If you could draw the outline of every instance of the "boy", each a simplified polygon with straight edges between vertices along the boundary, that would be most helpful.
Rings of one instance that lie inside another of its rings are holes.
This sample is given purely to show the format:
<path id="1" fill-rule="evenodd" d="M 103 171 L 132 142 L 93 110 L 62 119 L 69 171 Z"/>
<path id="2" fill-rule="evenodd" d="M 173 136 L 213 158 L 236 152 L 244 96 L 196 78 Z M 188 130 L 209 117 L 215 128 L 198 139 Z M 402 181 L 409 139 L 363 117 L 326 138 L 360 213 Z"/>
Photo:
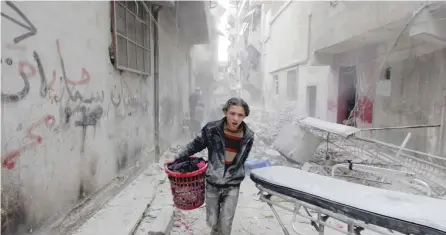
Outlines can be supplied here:
<path id="1" fill-rule="evenodd" d="M 250 130 L 243 120 L 248 116 L 250 111 L 247 103 L 242 98 L 230 98 L 223 107 L 225 117 L 220 120 L 207 123 L 195 139 L 187 145 L 185 150 L 179 153 L 178 158 L 184 157 L 188 157 L 207 148 L 208 150 L 208 168 L 206 174 L 206 217 L 207 223 L 212 229 L 211 235 L 230 235 L 232 228 L 232 224 L 236 209 L 238 200 L 240 185 L 245 177 L 245 173 L 244 164 L 251 150 L 254 140 L 254 132 Z"/>

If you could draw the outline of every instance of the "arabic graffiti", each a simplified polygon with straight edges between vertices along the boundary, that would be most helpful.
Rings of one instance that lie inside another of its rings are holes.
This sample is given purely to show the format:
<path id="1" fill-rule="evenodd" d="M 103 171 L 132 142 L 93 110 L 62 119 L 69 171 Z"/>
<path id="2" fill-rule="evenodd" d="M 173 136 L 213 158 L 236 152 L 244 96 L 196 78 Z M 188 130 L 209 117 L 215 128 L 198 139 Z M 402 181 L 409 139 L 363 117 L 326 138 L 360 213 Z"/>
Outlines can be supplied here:
<path id="1" fill-rule="evenodd" d="M 35 50 L 33 53 L 33 56 L 37 64 L 38 70 L 39 70 L 39 74 L 41 79 L 41 83 L 40 92 L 41 97 L 46 97 L 48 90 L 48 86 L 45 73 L 39 55 Z"/>
<path id="2" fill-rule="evenodd" d="M 48 82 L 42 60 L 38 52 L 33 51 L 33 57 L 36 64 L 37 64 L 37 68 L 30 63 L 25 61 L 19 61 L 18 68 L 19 73 L 24 83 L 23 87 L 18 93 L 6 94 L 2 92 L 2 101 L 11 103 L 19 101 L 26 97 L 30 90 L 30 86 L 29 79 L 36 76 L 38 71 L 40 78 L 40 96 L 45 98 L 48 94 L 48 91 L 53 88 L 54 84 L 55 84 L 57 75 L 55 70 L 53 70 L 52 79 Z M 67 77 L 60 46 L 59 39 L 56 42 L 59 58 L 61 61 L 60 65 L 61 65 L 63 76 L 60 77 L 61 86 L 59 95 L 54 95 L 54 100 L 59 103 L 67 91 L 70 100 L 75 102 L 79 101 L 85 103 L 103 102 L 105 96 L 104 91 L 92 93 L 90 97 L 86 98 L 78 91 L 72 91 L 73 88 L 70 88 L 69 85 L 76 86 L 88 84 L 91 79 L 90 73 L 84 68 L 81 69 L 81 80 L 72 80 Z M 12 63 L 12 59 L 8 58 L 4 60 L 8 65 Z"/>
<path id="3" fill-rule="evenodd" d="M 2 101 L 9 102 L 16 102 L 21 100 L 29 93 L 30 85 L 27 76 L 22 72 L 21 71 L 20 75 L 24 83 L 24 86 L 21 91 L 11 94 L 4 94 L 2 91 L 1 96 Z"/>
<path id="4" fill-rule="evenodd" d="M 22 20 L 26 22 L 26 24 L 24 24 L 8 15 L 2 12 L 1 15 L 3 17 L 23 28 L 28 30 L 29 31 L 25 33 L 14 38 L 13 40 L 16 44 L 24 40 L 29 37 L 33 36 L 37 33 L 37 29 L 36 28 L 33 24 L 20 10 L 14 3 L 10 1 L 6 1 L 6 4 L 11 8 L 20 16 Z"/>
<path id="5" fill-rule="evenodd" d="M 82 137 L 81 154 L 85 153 L 84 152 L 87 127 L 90 126 L 96 126 L 98 122 L 102 116 L 104 112 L 102 106 L 98 105 L 92 109 L 90 109 L 82 105 L 82 106 L 78 107 L 74 109 L 68 108 L 70 107 L 65 108 L 65 123 L 69 123 L 72 116 L 76 113 L 81 113 L 81 119 L 76 121 L 75 122 L 75 126 L 83 128 L 82 129 Z"/>
<path id="6" fill-rule="evenodd" d="M 9 169 L 13 169 L 15 166 L 15 162 L 18 157 L 24 152 L 27 150 L 37 146 L 38 145 L 42 144 L 43 140 L 42 136 L 33 133 L 35 128 L 39 127 L 41 124 L 45 124 L 46 127 L 51 130 L 53 127 L 55 123 L 55 117 L 51 115 L 47 115 L 43 117 L 38 121 L 32 124 L 27 130 L 27 137 L 32 140 L 32 142 L 20 148 L 19 149 L 7 154 L 6 156 L 2 157 L 2 167 Z"/>
<path id="7" fill-rule="evenodd" d="M 55 98 L 58 103 L 62 98 L 66 89 L 67 92 L 70 100 L 75 102 L 80 101 L 84 103 L 103 102 L 104 100 L 104 93 L 102 90 L 101 94 L 97 91 L 96 96 L 92 94 L 90 98 L 85 98 L 81 95 L 79 91 L 74 92 L 74 95 L 73 93 L 69 86 L 70 85 L 80 85 L 87 84 L 90 80 L 90 75 L 88 71 L 86 69 L 82 68 L 82 79 L 78 81 L 73 81 L 67 78 L 64 60 L 62 54 L 60 43 L 60 42 L 59 38 L 56 42 L 57 50 L 62 71 L 61 81 L 65 84 L 65 89 L 62 89 L 62 93 L 59 97 Z"/>

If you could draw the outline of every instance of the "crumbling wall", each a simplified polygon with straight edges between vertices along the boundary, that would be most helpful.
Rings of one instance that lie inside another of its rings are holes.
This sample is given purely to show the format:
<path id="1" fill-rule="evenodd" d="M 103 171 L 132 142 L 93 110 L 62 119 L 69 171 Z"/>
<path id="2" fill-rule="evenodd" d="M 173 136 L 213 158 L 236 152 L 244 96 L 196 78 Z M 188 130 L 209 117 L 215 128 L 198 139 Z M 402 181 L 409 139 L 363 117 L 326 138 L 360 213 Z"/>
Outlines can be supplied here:
<path id="1" fill-rule="evenodd" d="M 411 58 L 398 62 L 389 63 L 390 73 L 390 80 L 386 81 L 380 77 L 379 82 L 387 82 L 390 88 L 385 88 L 377 86 L 378 91 L 375 99 L 374 118 L 374 126 L 396 126 L 419 125 L 429 125 L 440 124 L 441 112 L 444 105 L 445 99 L 442 89 L 446 86 L 446 48 L 420 57 Z M 412 136 L 407 147 L 425 152 L 434 153 L 439 143 L 438 138 L 440 128 L 424 128 L 411 130 Z M 408 131 L 401 132 L 390 132 L 382 131 L 375 137 L 394 144 L 400 145 Z M 379 90 L 387 89 L 389 92 L 380 92 Z"/>

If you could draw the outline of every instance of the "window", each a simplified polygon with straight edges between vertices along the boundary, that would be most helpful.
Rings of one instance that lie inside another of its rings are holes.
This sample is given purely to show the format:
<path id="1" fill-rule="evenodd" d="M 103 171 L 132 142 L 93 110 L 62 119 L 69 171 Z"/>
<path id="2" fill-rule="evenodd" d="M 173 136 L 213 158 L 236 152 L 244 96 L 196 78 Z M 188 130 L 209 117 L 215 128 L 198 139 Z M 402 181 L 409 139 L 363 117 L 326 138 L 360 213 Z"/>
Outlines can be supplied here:
<path id="1" fill-rule="evenodd" d="M 287 73 L 287 99 L 291 101 L 293 100 L 297 100 L 297 73 L 296 69 L 292 69 L 294 70 L 289 70 Z"/>
<path id="2" fill-rule="evenodd" d="M 274 77 L 275 89 L 275 94 L 278 95 L 279 95 L 279 82 L 278 75 L 274 75 L 273 79 Z"/>
<path id="3" fill-rule="evenodd" d="M 150 5 L 144 2 L 138 1 L 112 1 L 113 11 L 112 23 L 113 29 L 113 36 L 115 60 L 114 62 L 117 69 L 131 71 L 139 74 L 150 75 L 150 16 L 148 10 L 150 10 Z"/>
<path id="4" fill-rule="evenodd" d="M 384 76 L 384 80 L 390 80 L 391 78 L 391 68 L 389 67 L 385 69 Z"/>

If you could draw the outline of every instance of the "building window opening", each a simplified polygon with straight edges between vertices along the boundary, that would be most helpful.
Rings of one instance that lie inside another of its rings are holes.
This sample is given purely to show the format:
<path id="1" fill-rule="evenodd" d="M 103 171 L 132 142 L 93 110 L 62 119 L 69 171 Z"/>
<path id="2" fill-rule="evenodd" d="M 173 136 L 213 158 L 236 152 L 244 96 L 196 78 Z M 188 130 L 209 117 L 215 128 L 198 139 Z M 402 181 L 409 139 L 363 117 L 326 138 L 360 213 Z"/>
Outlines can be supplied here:
<path id="1" fill-rule="evenodd" d="M 278 75 L 274 75 L 275 90 L 275 94 L 278 95 L 279 95 L 279 82 Z"/>
<path id="2" fill-rule="evenodd" d="M 115 58 L 115 67 L 120 70 L 124 70 L 145 75 L 150 75 L 150 22 L 151 24 L 150 13 L 151 5 L 141 1 L 112 1 L 112 18 L 112 33 Z"/>
<path id="3" fill-rule="evenodd" d="M 390 80 L 391 78 L 391 68 L 390 67 L 386 68 L 386 69 L 384 73 L 384 79 L 386 80 Z"/>

